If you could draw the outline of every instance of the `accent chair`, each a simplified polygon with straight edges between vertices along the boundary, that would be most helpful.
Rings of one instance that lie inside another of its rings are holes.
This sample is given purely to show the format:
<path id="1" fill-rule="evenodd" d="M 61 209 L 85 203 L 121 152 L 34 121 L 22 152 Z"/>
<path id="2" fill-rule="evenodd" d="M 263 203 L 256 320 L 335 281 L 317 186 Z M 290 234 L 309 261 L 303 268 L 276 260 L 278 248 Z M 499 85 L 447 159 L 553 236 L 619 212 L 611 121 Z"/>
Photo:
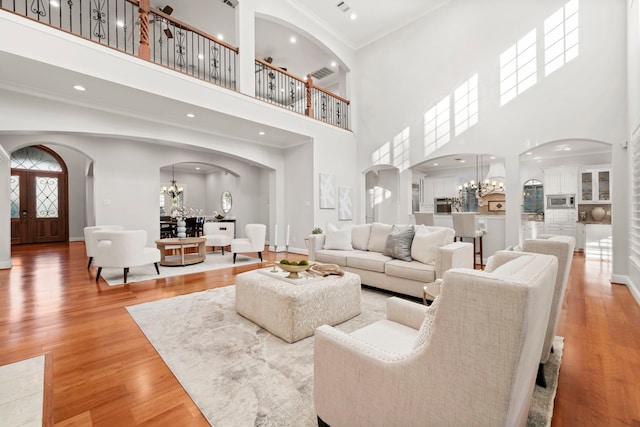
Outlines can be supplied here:
<path id="1" fill-rule="evenodd" d="M 237 253 L 253 252 L 257 252 L 261 262 L 262 260 L 262 252 L 264 249 L 266 238 L 266 225 L 262 224 L 247 224 L 245 227 L 245 238 L 236 238 L 231 241 L 231 251 L 233 254 L 233 263 L 235 263 Z"/>
<path id="2" fill-rule="evenodd" d="M 234 232 L 235 224 L 231 222 L 205 222 L 203 228 L 205 234 L 202 236 L 206 238 L 205 246 L 211 246 L 215 252 L 215 247 L 220 247 L 221 249 L 222 255 L 224 255 L 224 248 L 232 243 L 234 236 Z"/>
<path id="3" fill-rule="evenodd" d="M 430 307 L 393 297 L 387 300 L 386 318 L 351 333 L 325 325 L 316 329 L 314 341 L 314 402 L 319 425 L 344 426 L 459 426 L 482 425 L 511 427 L 525 426 L 532 398 L 540 352 L 543 346 L 557 269 L 556 256 L 499 251 L 494 255 L 495 267 L 493 272 L 472 269 L 454 268 L 444 274 L 440 295 Z"/>
<path id="4" fill-rule="evenodd" d="M 84 238 L 87 257 L 89 258 L 87 266 L 87 269 L 89 269 L 92 263 L 94 257 L 95 245 L 96 243 L 92 233 L 97 230 L 121 230 L 124 228 L 120 225 L 102 225 L 100 226 L 90 226 L 84 227 Z"/>
<path id="5" fill-rule="evenodd" d="M 124 282 L 126 285 L 129 268 L 153 263 L 158 274 L 159 270 L 158 264 L 161 258 L 160 250 L 156 248 L 146 247 L 147 239 L 147 232 L 144 230 L 98 230 L 93 232 L 96 243 L 94 261 L 98 269 L 96 277 L 96 283 L 99 280 L 103 267 L 124 268 Z"/>
<path id="6" fill-rule="evenodd" d="M 556 279 L 554 292 L 546 335 L 540 362 L 537 380 L 537 384 L 546 388 L 546 382 L 544 372 L 544 366 L 551 354 L 553 341 L 556 334 L 557 327 L 568 282 L 575 246 L 575 240 L 572 236 L 542 234 L 536 239 L 528 239 L 523 242 L 522 249 L 523 252 L 546 254 L 556 256 L 558 260 L 558 271 Z"/>

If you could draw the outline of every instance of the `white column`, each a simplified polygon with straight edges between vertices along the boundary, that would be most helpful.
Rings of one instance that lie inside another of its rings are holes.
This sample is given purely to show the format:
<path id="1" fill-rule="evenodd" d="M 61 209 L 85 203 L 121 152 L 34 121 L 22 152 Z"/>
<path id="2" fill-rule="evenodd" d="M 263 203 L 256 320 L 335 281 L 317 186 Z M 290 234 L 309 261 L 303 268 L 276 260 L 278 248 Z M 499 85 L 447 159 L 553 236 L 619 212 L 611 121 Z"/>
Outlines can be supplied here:
<path id="1" fill-rule="evenodd" d="M 10 202 L 10 156 L 1 145 L 0 148 L 0 234 L 0 265 L 0 269 L 11 268 L 11 247 Z"/>
<path id="2" fill-rule="evenodd" d="M 505 179 L 506 195 L 505 199 L 506 203 L 505 226 L 505 243 L 506 247 L 518 245 L 520 237 L 521 210 L 522 198 L 522 190 L 520 182 L 520 161 L 518 153 L 510 153 L 505 158 Z"/>
<path id="3" fill-rule="evenodd" d="M 255 8 L 253 0 L 241 0 L 235 8 L 236 12 L 236 37 L 239 49 L 238 62 L 239 73 L 238 74 L 238 90 L 243 93 L 252 97 L 255 96 Z"/>

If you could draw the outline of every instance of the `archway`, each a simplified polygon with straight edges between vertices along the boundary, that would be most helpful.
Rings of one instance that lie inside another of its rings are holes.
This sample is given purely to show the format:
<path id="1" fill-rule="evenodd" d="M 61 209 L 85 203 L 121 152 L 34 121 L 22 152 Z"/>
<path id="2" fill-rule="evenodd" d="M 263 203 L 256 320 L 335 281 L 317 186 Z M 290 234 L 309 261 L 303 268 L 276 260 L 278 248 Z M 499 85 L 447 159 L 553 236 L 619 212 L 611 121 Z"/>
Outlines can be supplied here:
<path id="1" fill-rule="evenodd" d="M 60 156 L 50 148 L 40 145 L 23 147 L 11 154 L 10 204 L 11 208 L 11 244 L 19 244 L 53 242 L 63 242 L 69 239 L 68 196 L 68 172 L 66 164 Z"/>

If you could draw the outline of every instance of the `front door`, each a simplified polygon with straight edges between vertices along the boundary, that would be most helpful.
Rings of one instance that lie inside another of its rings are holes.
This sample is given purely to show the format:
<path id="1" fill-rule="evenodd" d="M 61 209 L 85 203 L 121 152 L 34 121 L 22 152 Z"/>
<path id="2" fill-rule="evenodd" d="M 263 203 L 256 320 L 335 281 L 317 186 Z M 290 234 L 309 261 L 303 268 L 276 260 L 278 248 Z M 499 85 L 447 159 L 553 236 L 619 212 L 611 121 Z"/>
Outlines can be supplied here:
<path id="1" fill-rule="evenodd" d="M 68 241 L 68 223 L 67 178 L 66 167 L 60 158 L 55 153 L 43 146 L 21 148 L 12 155 L 11 186 L 11 244 L 55 242 Z"/>

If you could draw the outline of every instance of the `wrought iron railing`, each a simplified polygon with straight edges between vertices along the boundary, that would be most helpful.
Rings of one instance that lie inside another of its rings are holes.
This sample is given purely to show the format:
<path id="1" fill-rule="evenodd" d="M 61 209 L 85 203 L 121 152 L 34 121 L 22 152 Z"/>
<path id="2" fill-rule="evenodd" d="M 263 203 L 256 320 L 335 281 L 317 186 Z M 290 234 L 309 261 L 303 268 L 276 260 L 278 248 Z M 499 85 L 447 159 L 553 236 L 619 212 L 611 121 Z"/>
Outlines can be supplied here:
<path id="1" fill-rule="evenodd" d="M 1 8 L 51 26 L 195 77 L 237 91 L 238 70 L 237 61 L 238 49 L 171 17 L 161 10 L 148 8 L 148 0 L 0 0 Z M 257 57 L 255 63 L 255 98 L 345 129 L 349 129 L 349 101 L 313 84 L 311 76 L 302 79 Z"/>
<path id="2" fill-rule="evenodd" d="M 349 130 L 349 101 L 319 87 L 313 86 L 311 89 L 312 116 L 318 120 Z"/>
<path id="3" fill-rule="evenodd" d="M 349 101 L 314 85 L 310 76 L 305 80 L 301 79 L 294 75 L 259 58 L 255 59 L 255 97 L 262 100 L 345 129 L 349 129 Z"/>
<path id="4" fill-rule="evenodd" d="M 236 91 L 237 71 L 237 55 L 238 49 L 170 17 L 161 11 L 152 9 L 149 13 L 149 42 L 150 60 L 154 62 Z"/>

